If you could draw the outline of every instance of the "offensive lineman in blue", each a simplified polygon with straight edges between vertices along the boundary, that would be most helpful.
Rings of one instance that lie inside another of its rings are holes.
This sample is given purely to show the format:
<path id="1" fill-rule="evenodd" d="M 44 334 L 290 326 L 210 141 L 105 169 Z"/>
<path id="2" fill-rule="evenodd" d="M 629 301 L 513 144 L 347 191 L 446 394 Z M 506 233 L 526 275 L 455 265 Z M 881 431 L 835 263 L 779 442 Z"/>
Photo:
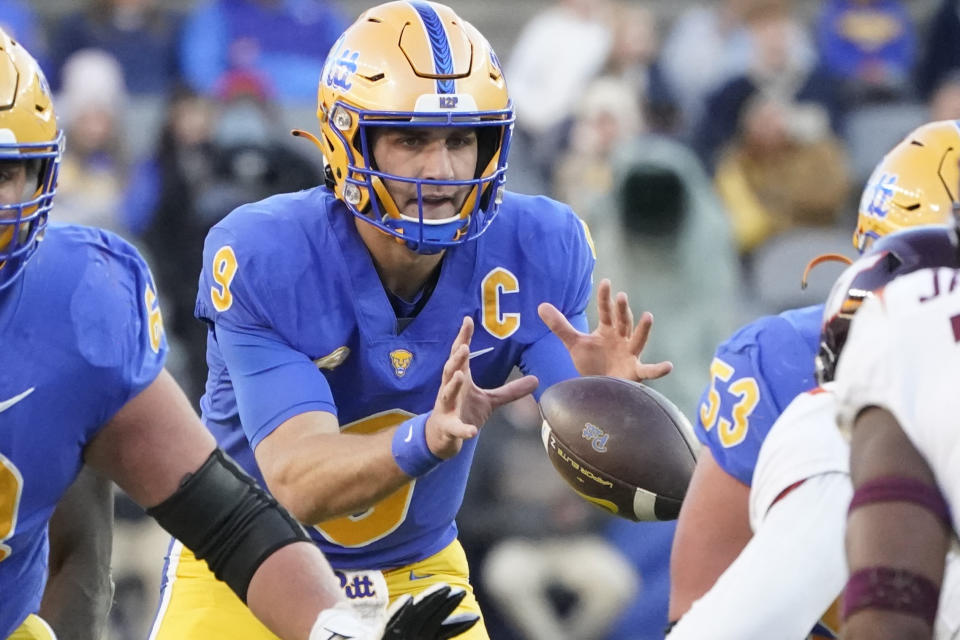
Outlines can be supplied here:
<path id="1" fill-rule="evenodd" d="M 329 54 L 319 87 L 320 137 L 314 138 L 328 165 L 327 185 L 242 206 L 213 228 L 206 239 L 196 312 L 208 325 L 208 379 L 202 416 L 220 444 L 302 521 L 339 574 L 346 594 L 372 615 L 390 599 L 442 580 L 469 590 L 460 610 L 478 613 L 454 519 L 462 499 L 478 431 L 495 407 L 579 374 L 608 374 L 637 380 L 665 375 L 671 364 L 644 365 L 637 360 L 653 319 L 646 313 L 635 328 L 624 294 L 611 301 L 609 282 L 599 286 L 600 326 L 593 334 L 584 334 L 594 258 L 587 229 L 565 205 L 543 198 L 503 192 L 513 113 L 499 63 L 483 36 L 442 4 L 415 1 L 386 3 L 367 11 L 342 35 Z M 191 556 L 174 544 L 154 638 L 271 638 Z M 485 640 L 487 633 L 480 623 L 462 637 Z M 515 365 L 529 375 L 505 383 Z"/>
<path id="2" fill-rule="evenodd" d="M 702 596 L 740 553 L 752 537 L 748 513 L 748 497 L 760 448 L 775 421 L 796 396 L 815 387 L 814 361 L 820 341 L 824 304 L 820 304 L 758 319 L 744 327 L 717 348 L 710 370 L 710 384 L 703 394 L 694 430 L 704 445 L 680 514 L 671 560 L 670 621 L 676 621 Z M 873 172 L 860 201 L 857 227 L 852 241 L 861 254 L 879 237 L 906 227 L 943 222 L 950 219 L 954 200 L 949 187 L 956 184 L 956 149 L 960 147 L 960 125 L 953 120 L 925 125 L 915 130 L 885 156 Z M 830 638 L 826 628 L 819 631 Z"/>
<path id="3" fill-rule="evenodd" d="M 188 542 L 264 623 L 282 637 L 301 640 L 381 639 L 381 632 L 362 623 L 346 606 L 331 568 L 297 523 L 221 453 L 164 367 L 167 350 L 155 288 L 147 267 L 135 249 L 111 233 L 87 227 L 46 225 L 54 197 L 64 136 L 57 126 L 48 85 L 32 56 L 0 29 L 0 327 L 4 339 L 0 351 L 0 638 L 19 640 L 52 640 L 55 632 L 37 614 L 47 577 L 48 523 L 55 506 L 85 463 L 118 483 L 168 530 Z M 453 629 L 440 622 L 462 597 L 441 589 L 413 604 L 403 603 L 388 628 L 389 637 L 449 638 Z M 458 632 L 473 622 L 462 618 L 454 626 Z M 87 630 L 71 628 L 70 633 L 87 636 Z"/>

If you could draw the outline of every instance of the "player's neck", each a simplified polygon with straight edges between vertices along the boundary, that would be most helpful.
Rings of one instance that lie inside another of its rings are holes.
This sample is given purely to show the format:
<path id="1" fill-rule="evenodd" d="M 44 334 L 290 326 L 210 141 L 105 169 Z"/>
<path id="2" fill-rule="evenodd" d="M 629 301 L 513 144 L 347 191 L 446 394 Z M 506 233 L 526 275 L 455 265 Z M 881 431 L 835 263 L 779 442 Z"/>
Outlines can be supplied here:
<path id="1" fill-rule="evenodd" d="M 414 297 L 441 262 L 444 253 L 424 255 L 411 251 L 404 245 L 370 225 L 358 220 L 355 223 L 358 231 L 371 256 L 384 287 L 401 298 L 410 299 Z"/>

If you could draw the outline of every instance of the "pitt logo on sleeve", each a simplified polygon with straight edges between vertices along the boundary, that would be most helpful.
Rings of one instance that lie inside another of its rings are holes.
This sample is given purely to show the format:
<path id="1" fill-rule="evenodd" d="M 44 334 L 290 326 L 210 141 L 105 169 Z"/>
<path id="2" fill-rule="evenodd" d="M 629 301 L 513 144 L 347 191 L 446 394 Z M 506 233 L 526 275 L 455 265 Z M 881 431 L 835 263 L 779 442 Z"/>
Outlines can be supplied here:
<path id="1" fill-rule="evenodd" d="M 413 355 L 410 351 L 403 349 L 396 349 L 389 353 L 390 360 L 394 370 L 395 375 L 399 378 L 403 377 L 409 368 L 413 359 Z"/>

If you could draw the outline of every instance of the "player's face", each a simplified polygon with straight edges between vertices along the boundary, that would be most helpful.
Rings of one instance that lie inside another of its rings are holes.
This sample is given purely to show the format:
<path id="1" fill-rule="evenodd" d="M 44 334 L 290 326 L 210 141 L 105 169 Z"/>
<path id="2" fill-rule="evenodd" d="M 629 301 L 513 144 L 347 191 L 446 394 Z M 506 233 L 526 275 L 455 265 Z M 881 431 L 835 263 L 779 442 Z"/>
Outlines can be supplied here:
<path id="1" fill-rule="evenodd" d="M 27 169 L 25 161 L 0 161 L 0 205 L 7 205 L 16 204 L 30 198 L 25 193 L 27 182 Z M 7 217 L 15 217 L 15 212 L 6 212 Z"/>
<path id="2" fill-rule="evenodd" d="M 475 176 L 478 153 L 477 138 L 475 130 L 458 127 L 425 127 L 385 129 L 376 135 L 373 147 L 373 156 L 380 171 L 404 177 L 437 180 L 469 180 Z M 428 219 L 443 219 L 457 215 L 471 189 L 470 185 L 449 186 L 437 185 L 424 185 L 422 189 L 424 217 Z M 417 186 L 413 183 L 386 180 L 385 186 L 398 207 L 401 214 L 413 218 L 418 218 Z"/>
<path id="3" fill-rule="evenodd" d="M 7 205 L 15 205 L 29 199 L 29 195 L 25 193 L 28 189 L 29 173 L 26 161 L 0 161 L 0 206 Z M 0 249 L 6 249 L 9 245 L 17 227 L 10 225 L 1 225 L 0 230 Z M 20 213 L 17 209 L 0 209 L 0 218 L 16 219 Z"/>

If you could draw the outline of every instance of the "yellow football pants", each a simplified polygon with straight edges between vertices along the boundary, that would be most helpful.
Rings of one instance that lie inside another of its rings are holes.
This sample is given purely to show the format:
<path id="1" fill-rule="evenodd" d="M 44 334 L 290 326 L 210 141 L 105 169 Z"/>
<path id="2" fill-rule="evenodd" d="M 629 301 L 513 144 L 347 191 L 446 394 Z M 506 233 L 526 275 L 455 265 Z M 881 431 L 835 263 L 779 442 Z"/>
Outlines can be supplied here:
<path id="1" fill-rule="evenodd" d="M 275 636 L 260 623 L 226 584 L 217 580 L 204 562 L 198 559 L 177 541 L 171 549 L 161 601 L 148 640 L 277 640 Z M 442 582 L 464 588 L 468 593 L 456 611 L 481 614 L 469 580 L 469 573 L 465 555 L 459 542 L 455 541 L 440 552 L 419 562 L 384 572 L 391 602 L 405 594 L 415 595 L 435 583 Z M 472 629 L 457 638 L 463 640 L 489 640 L 482 618 Z"/>
<path id="2" fill-rule="evenodd" d="M 57 640 L 56 635 L 47 623 L 41 618 L 34 614 L 30 614 L 18 628 L 8 638 L 8 640 Z"/>

